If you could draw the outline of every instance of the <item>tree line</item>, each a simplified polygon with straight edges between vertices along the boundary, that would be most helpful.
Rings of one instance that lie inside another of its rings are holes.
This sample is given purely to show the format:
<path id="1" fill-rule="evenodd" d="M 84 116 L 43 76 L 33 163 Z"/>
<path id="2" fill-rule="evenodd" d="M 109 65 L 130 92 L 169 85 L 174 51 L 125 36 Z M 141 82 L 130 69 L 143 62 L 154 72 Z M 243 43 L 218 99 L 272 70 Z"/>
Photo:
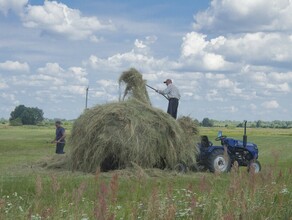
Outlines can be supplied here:
<path id="1" fill-rule="evenodd" d="M 11 112 L 9 120 L 10 125 L 14 126 L 25 125 L 36 125 L 41 123 L 45 120 L 44 117 L 44 111 L 36 107 L 27 107 L 23 105 L 19 105 Z M 194 119 L 194 120 L 199 126 L 206 127 L 244 127 L 243 122 L 237 121 L 228 120 L 222 121 L 218 120 L 210 119 L 206 117 L 201 121 Z M 255 121 L 247 122 L 247 127 L 256 128 L 292 128 L 292 121 L 280 121 L 282 120 L 266 121 L 259 120 Z M 0 123 L 4 124 L 7 120 L 1 118 Z M 46 119 L 47 121 L 50 120 Z"/>
<path id="2" fill-rule="evenodd" d="M 271 121 L 255 120 L 257 121 L 253 121 L 247 122 L 247 127 L 254 128 L 281 128 L 285 129 L 288 128 L 292 128 L 292 121 L 288 121 L 276 120 Z M 229 120 L 223 121 L 206 118 L 204 118 L 200 123 L 197 119 L 197 122 L 198 124 L 203 127 L 227 127 L 231 126 L 236 127 L 242 127 L 244 126 L 244 122 L 234 121 Z"/>

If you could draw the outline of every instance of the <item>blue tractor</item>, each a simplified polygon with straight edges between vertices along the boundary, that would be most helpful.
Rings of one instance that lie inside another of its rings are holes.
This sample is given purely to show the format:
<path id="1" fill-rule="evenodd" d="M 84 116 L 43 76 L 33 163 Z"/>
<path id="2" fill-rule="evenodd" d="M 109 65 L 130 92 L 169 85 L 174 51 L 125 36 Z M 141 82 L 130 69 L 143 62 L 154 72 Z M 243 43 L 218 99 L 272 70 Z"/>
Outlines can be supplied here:
<path id="1" fill-rule="evenodd" d="M 222 131 L 219 131 L 216 140 L 221 142 L 221 146 L 214 146 L 209 140 L 207 136 L 201 136 L 201 143 L 198 144 L 199 153 L 197 157 L 197 165 L 193 166 L 202 171 L 204 170 L 208 170 L 211 172 L 229 172 L 234 163 L 237 162 L 239 166 L 243 166 L 247 167 L 248 171 L 252 171 L 258 173 L 261 169 L 261 165 L 258 159 L 259 153 L 257 145 L 253 143 L 247 142 L 246 127 L 247 121 L 244 121 L 244 131 L 243 140 L 237 140 L 233 138 L 230 138 L 222 134 Z"/>

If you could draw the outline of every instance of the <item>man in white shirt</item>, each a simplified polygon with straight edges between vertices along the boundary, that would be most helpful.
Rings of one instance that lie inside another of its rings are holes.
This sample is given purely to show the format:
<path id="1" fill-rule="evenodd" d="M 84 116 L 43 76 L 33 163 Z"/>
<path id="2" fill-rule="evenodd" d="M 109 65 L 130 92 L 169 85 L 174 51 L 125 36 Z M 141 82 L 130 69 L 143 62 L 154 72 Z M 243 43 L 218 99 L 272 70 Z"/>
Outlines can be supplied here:
<path id="1" fill-rule="evenodd" d="M 174 85 L 172 84 L 172 80 L 170 79 L 168 79 L 163 82 L 167 85 L 167 88 L 164 90 L 157 90 L 155 91 L 163 95 L 166 95 L 168 99 L 169 100 L 167 113 L 171 115 L 172 117 L 176 119 L 177 117 L 177 112 L 180 96 L 181 98 L 178 88 Z"/>

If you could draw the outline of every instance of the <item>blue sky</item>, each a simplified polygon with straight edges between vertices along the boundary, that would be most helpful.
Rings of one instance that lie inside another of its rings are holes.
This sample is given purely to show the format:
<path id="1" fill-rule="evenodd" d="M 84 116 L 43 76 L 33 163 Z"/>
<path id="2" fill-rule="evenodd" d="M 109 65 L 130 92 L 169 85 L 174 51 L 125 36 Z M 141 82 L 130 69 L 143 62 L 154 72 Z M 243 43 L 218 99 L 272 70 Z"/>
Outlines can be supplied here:
<path id="1" fill-rule="evenodd" d="M 178 1 L 155 1 L 81 0 L 77 1 L 0 0 L 0 117 L 9 118 L 11 111 L 19 104 L 42 109 L 46 118 L 59 118 L 74 119 L 84 111 L 86 86 L 89 86 L 88 107 L 118 101 L 120 90 L 117 80 L 122 72 L 132 67 L 139 70 L 149 85 L 162 90 L 166 86 L 161 82 L 170 77 L 180 90 L 182 96 L 179 108 L 179 115 L 187 115 L 200 120 L 206 117 L 221 120 L 291 120 L 292 52 L 292 2 L 288 0 L 258 0 L 248 1 L 244 0 Z M 166 111 L 168 100 L 148 89 L 153 106 Z"/>

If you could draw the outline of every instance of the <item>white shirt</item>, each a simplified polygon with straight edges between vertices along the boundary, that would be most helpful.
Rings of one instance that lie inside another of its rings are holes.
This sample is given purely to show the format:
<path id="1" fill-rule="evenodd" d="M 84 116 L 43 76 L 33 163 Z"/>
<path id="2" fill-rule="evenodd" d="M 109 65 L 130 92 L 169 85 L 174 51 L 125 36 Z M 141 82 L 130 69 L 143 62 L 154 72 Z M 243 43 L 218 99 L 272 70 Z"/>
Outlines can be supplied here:
<path id="1" fill-rule="evenodd" d="M 159 93 L 165 95 L 170 99 L 171 98 L 175 98 L 180 99 L 181 96 L 180 95 L 179 91 L 177 87 L 171 83 L 170 83 L 165 90 L 158 90 Z"/>

